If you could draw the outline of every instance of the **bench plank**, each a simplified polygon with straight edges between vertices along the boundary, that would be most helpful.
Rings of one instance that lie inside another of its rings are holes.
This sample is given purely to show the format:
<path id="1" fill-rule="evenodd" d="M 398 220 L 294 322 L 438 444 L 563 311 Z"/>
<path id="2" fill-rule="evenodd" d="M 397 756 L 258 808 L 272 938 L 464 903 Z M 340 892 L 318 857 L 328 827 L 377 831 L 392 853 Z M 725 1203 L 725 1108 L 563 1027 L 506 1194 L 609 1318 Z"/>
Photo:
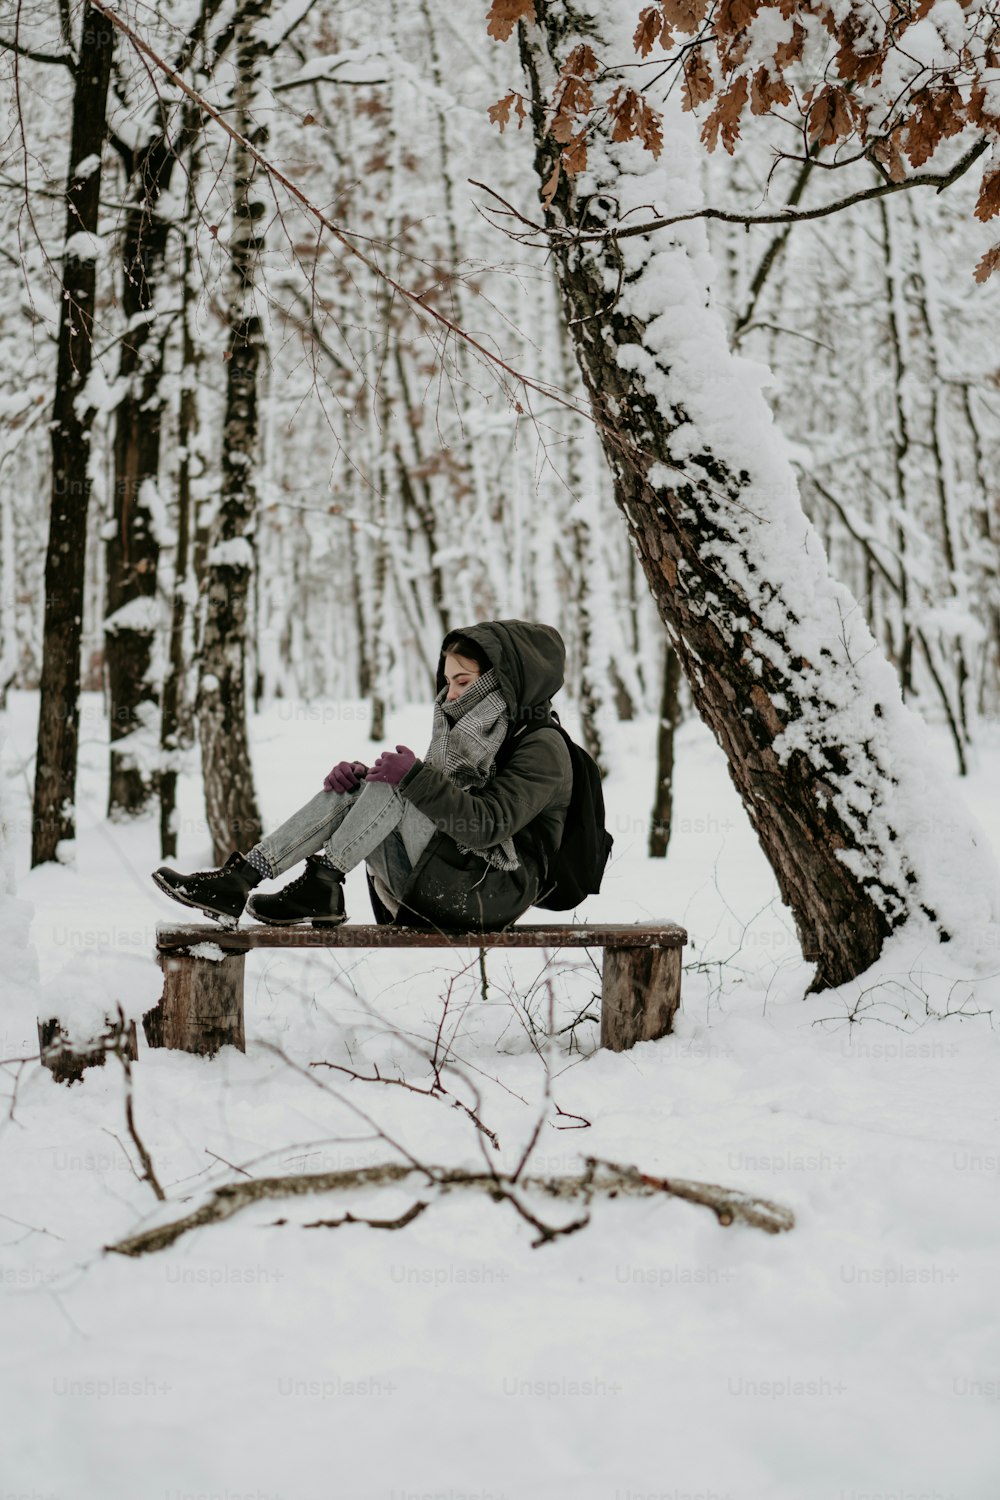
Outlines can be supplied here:
<path id="1" fill-rule="evenodd" d="M 687 942 L 687 931 L 673 923 L 653 925 L 604 924 L 584 925 L 518 924 L 501 931 L 479 933 L 431 931 L 374 924 L 344 924 L 334 927 L 313 927 L 307 923 L 289 927 L 273 927 L 262 924 L 228 929 L 217 925 L 200 924 L 178 925 L 161 923 L 157 925 L 157 949 L 162 952 L 183 949 L 202 943 L 211 943 L 228 952 L 245 952 L 259 948 L 369 947 L 392 948 L 593 947 L 616 949 L 649 948 L 681 948 Z"/>

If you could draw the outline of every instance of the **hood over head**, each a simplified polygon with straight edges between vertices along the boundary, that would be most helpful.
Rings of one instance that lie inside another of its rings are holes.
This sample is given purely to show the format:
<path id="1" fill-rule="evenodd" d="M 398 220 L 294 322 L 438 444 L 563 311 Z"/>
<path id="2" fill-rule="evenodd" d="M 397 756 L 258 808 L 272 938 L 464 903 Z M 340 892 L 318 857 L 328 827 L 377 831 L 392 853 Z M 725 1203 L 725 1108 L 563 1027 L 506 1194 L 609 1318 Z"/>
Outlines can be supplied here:
<path id="1" fill-rule="evenodd" d="M 548 716 L 553 695 L 563 687 L 565 672 L 565 646 L 559 631 L 548 625 L 518 620 L 481 622 L 449 633 L 465 635 L 482 650 L 496 671 L 512 723 Z M 438 659 L 437 688 L 439 693 L 445 686 L 443 652 Z"/>

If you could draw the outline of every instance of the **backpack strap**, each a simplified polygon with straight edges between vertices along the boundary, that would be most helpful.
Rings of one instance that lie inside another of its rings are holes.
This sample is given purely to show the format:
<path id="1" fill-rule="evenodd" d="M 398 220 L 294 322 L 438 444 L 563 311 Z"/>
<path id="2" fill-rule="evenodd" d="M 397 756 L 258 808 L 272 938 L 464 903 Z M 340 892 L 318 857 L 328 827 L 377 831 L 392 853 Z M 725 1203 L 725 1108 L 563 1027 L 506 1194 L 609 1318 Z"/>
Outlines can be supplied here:
<path id="1" fill-rule="evenodd" d="M 519 744 L 526 735 L 548 728 L 555 729 L 564 735 L 558 715 L 555 710 L 550 710 L 546 718 L 536 722 L 529 722 L 519 725 L 509 734 L 500 747 L 496 756 L 494 774 L 498 775 L 505 767 Z"/>
<path id="2" fill-rule="evenodd" d="M 521 724 L 510 733 L 498 750 L 494 765 L 494 776 L 499 775 L 512 757 L 516 749 L 526 736 L 543 729 L 554 730 L 566 739 L 566 732 L 562 727 L 555 710 L 550 710 L 548 716 L 542 720 Z M 514 836 L 515 848 L 520 843 L 523 851 L 529 853 L 538 867 L 541 882 L 543 887 L 548 879 L 549 854 L 543 847 L 537 834 L 531 831 L 531 825 Z"/>

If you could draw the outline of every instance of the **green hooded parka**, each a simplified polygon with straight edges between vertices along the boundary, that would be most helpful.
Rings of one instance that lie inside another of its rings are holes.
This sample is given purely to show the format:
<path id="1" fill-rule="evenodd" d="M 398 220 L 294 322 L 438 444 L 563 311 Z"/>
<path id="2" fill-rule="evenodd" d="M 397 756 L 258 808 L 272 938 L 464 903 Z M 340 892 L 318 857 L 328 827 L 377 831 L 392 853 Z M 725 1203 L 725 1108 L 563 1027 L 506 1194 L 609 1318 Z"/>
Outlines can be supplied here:
<path id="1" fill-rule="evenodd" d="M 515 921 L 533 903 L 543 886 L 547 861 L 560 844 L 572 790 L 572 762 L 559 731 L 541 729 L 523 736 L 501 771 L 479 790 L 464 791 L 438 769 L 418 760 L 399 784 L 399 791 L 437 824 L 438 830 L 424 850 L 401 895 L 403 906 L 431 926 L 466 931 L 500 930 Z M 552 697 L 564 685 L 565 649 L 561 635 L 551 626 L 517 620 L 485 622 L 460 630 L 479 646 L 497 672 L 511 722 L 509 735 L 550 715 Z M 459 843 L 473 849 L 488 849 L 511 836 L 521 865 L 511 872 L 494 869 L 478 853 L 460 853 Z M 438 663 L 437 691 L 445 686 L 443 654 Z"/>

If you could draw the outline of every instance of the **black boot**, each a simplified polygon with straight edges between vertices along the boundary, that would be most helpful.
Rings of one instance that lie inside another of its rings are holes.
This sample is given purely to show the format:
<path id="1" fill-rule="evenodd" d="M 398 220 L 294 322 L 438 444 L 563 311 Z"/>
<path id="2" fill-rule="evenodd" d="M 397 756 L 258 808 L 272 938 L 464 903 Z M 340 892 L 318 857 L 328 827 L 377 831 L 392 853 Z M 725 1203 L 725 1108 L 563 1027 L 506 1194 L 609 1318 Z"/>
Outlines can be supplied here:
<path id="1" fill-rule="evenodd" d="M 184 875 L 167 867 L 161 867 L 153 873 L 152 878 L 159 888 L 181 904 L 198 909 L 215 918 L 224 926 L 236 926 L 250 892 L 264 877 L 238 852 L 231 855 L 222 868 Z"/>
<path id="2" fill-rule="evenodd" d="M 255 894 L 247 903 L 248 914 L 260 921 L 272 925 L 290 925 L 310 920 L 314 926 L 340 924 L 346 920 L 343 884 L 345 875 L 317 856 L 307 856 L 304 873 L 279 892 Z"/>

